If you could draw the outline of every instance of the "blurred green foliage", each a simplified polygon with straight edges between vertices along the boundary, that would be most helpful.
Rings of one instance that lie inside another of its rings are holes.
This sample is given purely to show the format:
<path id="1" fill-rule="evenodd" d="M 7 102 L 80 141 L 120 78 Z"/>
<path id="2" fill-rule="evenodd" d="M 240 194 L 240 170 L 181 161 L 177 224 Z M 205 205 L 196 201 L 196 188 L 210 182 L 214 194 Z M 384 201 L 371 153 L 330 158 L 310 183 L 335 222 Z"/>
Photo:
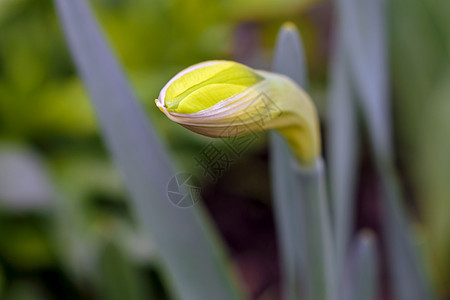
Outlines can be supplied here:
<path id="1" fill-rule="evenodd" d="M 33 299 L 60 298 L 147 299 L 152 295 L 161 300 L 164 292 L 153 273 L 153 246 L 137 227 L 129 213 L 119 176 L 107 158 L 97 130 L 96 119 L 84 88 L 73 67 L 51 0 L 0 0 L 0 141 L 2 145 L 1 155 L 8 158 L 0 161 L 0 173 L 12 185 L 10 190 L 23 192 L 10 194 L 0 193 L 0 297 L 6 299 Z M 199 0 L 188 1 L 108 0 L 92 0 L 91 4 L 104 31 L 131 82 L 163 138 L 167 140 L 177 163 L 195 172 L 200 172 L 193 158 L 205 144 L 207 138 L 197 136 L 170 122 L 155 108 L 153 99 L 157 97 L 160 89 L 172 75 L 188 65 L 207 59 L 230 58 L 235 50 L 244 46 L 233 44 L 233 34 L 239 24 L 253 21 L 262 29 L 262 44 L 272 45 L 279 23 L 297 14 L 314 0 L 217 1 Z M 29 189 L 30 181 L 45 177 L 46 201 L 42 201 L 40 190 Z M 143 275 L 149 283 L 144 290 L 135 279 Z M 307 26 L 310 38 L 316 35 L 310 23 L 302 21 Z M 259 63 L 264 66 L 270 57 L 268 51 Z M 11 151 L 18 154 L 11 165 L 9 155 Z M 248 192 L 257 195 L 259 191 L 256 184 Z M 122 278 L 109 276 L 121 269 Z M 254 145 L 255 150 L 262 147 L 262 141 Z M 142 270 L 137 270 L 136 265 L 142 266 Z"/>
<path id="2" fill-rule="evenodd" d="M 394 118 L 397 129 L 396 136 L 398 143 L 398 156 L 410 182 L 410 194 L 415 198 L 423 223 L 419 230 L 424 251 L 427 255 L 429 266 L 433 273 L 435 282 L 442 297 L 450 294 L 448 282 L 450 275 L 450 219 L 448 215 L 450 208 L 450 141 L 449 137 L 450 121 L 450 22 L 449 14 L 450 2 L 443 0 L 433 1 L 411 0 L 407 4 L 399 0 L 389 1 L 390 16 L 393 88 L 394 96 Z"/>
<path id="3" fill-rule="evenodd" d="M 0 133 L 2 137 L 31 139 L 44 135 L 65 135 L 73 136 L 91 134 L 95 131 L 94 121 L 86 98 L 79 82 L 75 80 L 71 64 L 67 52 L 62 49 L 63 42 L 58 24 L 50 1 L 2 1 L 2 13 L 0 21 L 0 60 L 1 64 L 0 75 Z"/>
<path id="4" fill-rule="evenodd" d="M 122 286 L 115 286 L 114 278 L 104 277 L 102 281 L 95 280 L 97 268 L 106 274 L 113 272 L 110 268 L 124 269 L 123 290 L 134 290 L 136 299 L 141 295 L 163 294 L 163 290 L 149 269 L 153 270 L 152 243 L 144 238 L 129 214 L 119 176 L 109 162 L 98 134 L 95 116 L 68 53 L 51 0 L 0 0 L 0 143 L 15 145 L 20 153 L 25 149 L 33 158 L 25 154 L 18 158 L 29 168 L 48 175 L 51 202 L 41 202 L 38 196 L 25 199 L 41 204 L 24 207 L 0 193 L 0 298 L 5 299 L 45 299 L 48 294 L 65 299 L 94 298 L 99 295 L 112 300 L 108 293 L 122 293 Z M 228 58 L 245 51 L 258 57 L 258 66 L 267 66 L 278 25 L 287 19 L 294 19 L 301 29 L 311 74 L 311 92 L 321 105 L 325 88 L 327 43 L 321 36 L 326 30 L 300 13 L 314 0 L 214 0 L 158 0 L 91 0 L 98 20 L 151 118 L 173 152 L 175 162 L 194 172 L 200 172 L 193 158 L 208 140 L 192 133 L 169 121 L 154 106 L 153 99 L 157 97 L 160 89 L 176 72 L 191 64 L 209 59 Z M 450 219 L 447 215 L 450 210 L 450 141 L 448 137 L 450 104 L 450 2 L 446 0 L 389 0 L 388 4 L 391 64 L 395 129 L 398 157 L 408 182 L 409 193 L 417 203 L 423 247 L 441 295 L 449 294 L 450 262 Z M 258 36 L 253 45 L 238 44 L 246 40 L 234 35 L 247 24 Z M 17 189 L 24 190 L 27 185 L 21 168 L 6 173 L 17 178 Z M 144 289 L 132 279 L 143 272 L 156 286 Z M 256 198 L 261 197 L 257 182 L 247 192 Z M 261 168 L 252 163 L 244 163 L 245 168 Z M 328 14 L 317 16 L 327 25 Z M 262 45 L 266 47 L 262 54 L 254 50 Z M 242 184 L 237 171 L 235 187 Z M 263 147 L 261 142 L 254 145 L 254 152 Z M 107 260 L 117 261 L 117 265 L 106 265 Z M 104 286 L 114 286 L 117 290 L 109 290 Z M 5 169 L 0 160 L 0 173 Z M 35 165 L 36 160 L 44 163 Z"/>

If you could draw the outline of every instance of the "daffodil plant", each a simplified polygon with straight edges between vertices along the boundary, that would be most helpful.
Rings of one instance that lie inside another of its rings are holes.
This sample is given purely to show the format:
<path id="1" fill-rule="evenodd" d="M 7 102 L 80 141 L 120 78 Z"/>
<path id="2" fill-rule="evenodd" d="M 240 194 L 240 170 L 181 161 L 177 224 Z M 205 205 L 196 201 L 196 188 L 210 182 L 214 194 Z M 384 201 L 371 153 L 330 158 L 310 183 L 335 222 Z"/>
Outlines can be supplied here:
<path id="1" fill-rule="evenodd" d="M 330 161 L 339 161 L 332 176 L 339 190 L 331 186 L 335 216 L 335 237 L 330 227 L 331 220 L 326 197 L 325 169 L 320 156 L 321 150 L 318 118 L 312 101 L 300 87 L 305 68 L 298 33 L 292 24 L 286 24 L 280 32 L 275 51 L 274 70 L 297 79 L 296 83 L 282 75 L 252 69 L 232 61 L 209 61 L 192 66 L 176 75 L 162 90 L 155 103 L 170 119 L 197 133 L 213 137 L 237 136 L 275 128 L 284 137 L 301 168 L 291 168 L 291 156 L 282 137 L 276 133 L 271 134 L 271 161 L 273 178 L 274 208 L 281 250 L 283 300 L 377 299 L 378 278 L 376 242 L 370 234 L 362 233 L 355 241 L 355 253 L 347 252 L 351 226 L 341 226 L 351 214 L 339 212 L 352 210 L 352 184 L 337 179 L 348 175 L 348 169 L 358 164 L 354 157 L 346 156 L 349 152 L 341 135 L 347 136 L 355 121 L 345 122 L 347 117 L 356 118 L 346 108 L 354 105 L 355 96 L 362 104 L 362 115 L 367 123 L 379 176 L 380 194 L 384 194 L 382 221 L 393 295 L 397 300 L 436 299 L 418 255 L 416 239 L 410 229 L 399 182 L 391 153 L 379 145 L 389 144 L 384 105 L 386 84 L 385 64 L 384 7 L 382 1 L 371 1 L 343 0 L 336 3 L 338 22 L 336 37 L 338 53 L 334 55 L 336 72 L 331 74 L 337 90 L 332 89 L 333 118 L 338 125 L 330 142 L 339 141 L 331 151 Z M 202 299 L 229 300 L 246 299 L 229 269 L 229 263 L 216 230 L 203 209 L 179 210 L 166 202 L 166 185 L 174 169 L 153 131 L 95 21 L 86 0 L 74 1 L 54 0 L 74 61 L 89 92 L 101 125 L 100 129 L 130 192 L 129 203 L 142 230 L 151 234 L 158 260 L 171 284 L 170 298 L 194 300 Z M 118 287 L 125 295 L 140 295 L 139 284 L 129 284 Z M 119 282 L 133 273 L 111 272 L 111 282 Z M 342 255 L 335 255 L 335 239 L 340 239 Z M 117 294 L 117 286 L 105 284 L 105 291 Z M 358 136 L 352 136 L 347 144 L 358 143 Z M 342 239 L 341 230 L 348 231 L 348 238 Z M 102 258 L 102 253 L 94 253 L 95 257 Z"/>
<path id="2" fill-rule="evenodd" d="M 301 283 L 298 277 L 289 280 L 285 299 L 294 299 L 298 297 L 291 297 L 300 284 L 305 286 L 304 294 L 310 299 L 319 300 L 331 300 L 335 296 L 331 251 L 331 233 L 327 205 L 325 195 L 324 174 L 321 157 L 321 147 L 318 117 L 313 101 L 295 82 L 288 77 L 280 74 L 254 69 L 235 62 L 216 60 L 196 64 L 180 72 L 165 85 L 155 102 L 159 109 L 171 120 L 197 133 L 212 137 L 223 137 L 240 136 L 254 132 L 275 129 L 285 138 L 300 167 L 295 174 L 297 185 L 301 187 L 297 196 L 302 203 L 303 209 L 292 211 L 289 217 L 292 220 L 302 218 L 308 230 L 305 252 L 309 252 L 308 256 L 310 273 L 306 282 Z M 296 235 L 300 234 L 301 228 L 293 228 L 286 234 L 297 241 Z"/>

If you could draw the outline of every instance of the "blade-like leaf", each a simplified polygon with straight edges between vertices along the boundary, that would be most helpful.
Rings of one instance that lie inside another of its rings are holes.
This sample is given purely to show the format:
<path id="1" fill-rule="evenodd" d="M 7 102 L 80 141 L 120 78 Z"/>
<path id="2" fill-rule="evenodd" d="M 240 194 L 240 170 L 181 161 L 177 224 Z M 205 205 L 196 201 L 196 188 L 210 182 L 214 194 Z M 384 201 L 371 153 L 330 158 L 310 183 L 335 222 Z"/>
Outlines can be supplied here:
<path id="1" fill-rule="evenodd" d="M 362 110 L 363 110 L 374 150 L 375 154 L 383 157 L 387 157 L 392 155 L 390 116 L 387 94 L 387 85 L 388 79 L 387 66 L 386 43 L 384 28 L 384 8 L 382 0 L 366 0 L 362 1 L 350 0 L 336 0 L 336 6 L 338 13 L 338 21 L 341 28 L 341 35 L 347 56 L 351 73 L 355 84 L 355 88 L 358 93 Z"/>
<path id="2" fill-rule="evenodd" d="M 281 29 L 278 35 L 273 60 L 272 68 L 274 72 L 283 74 L 289 77 L 293 80 L 300 86 L 306 90 L 308 84 L 307 79 L 307 68 L 301 39 L 299 33 L 294 24 L 289 23 L 285 23 Z"/>
<path id="3" fill-rule="evenodd" d="M 354 196 L 356 181 L 356 174 L 358 155 L 358 130 L 355 105 L 354 92 L 352 88 L 348 65 L 341 38 L 338 32 L 337 35 L 331 70 L 331 85 L 328 97 L 327 126 L 327 142 L 328 148 L 330 196 L 334 215 L 334 230 L 336 238 L 336 247 L 337 269 L 338 274 L 341 274 L 342 264 L 344 263 L 347 252 L 348 245 L 351 237 L 351 230 L 354 213 Z"/>
<path id="4" fill-rule="evenodd" d="M 302 204 L 297 197 L 300 193 L 295 177 L 295 173 L 293 167 L 295 160 L 284 139 L 277 132 L 271 132 L 270 137 L 270 142 L 272 185 L 275 211 L 282 264 L 283 296 L 285 300 L 299 299 L 301 283 L 305 283 L 306 259 L 306 243 L 304 229 L 299 216 L 302 215 Z M 286 75 L 296 81 L 300 86 L 305 86 L 306 80 L 306 69 L 301 41 L 298 33 L 293 25 L 285 25 L 280 31 L 278 37 L 273 62 L 273 71 Z"/>
<path id="5" fill-rule="evenodd" d="M 386 200 L 383 206 L 383 227 L 386 238 L 386 245 L 388 256 L 389 267 L 391 271 L 393 284 L 393 290 L 395 295 L 395 299 L 404 300 L 409 300 L 436 299 L 431 289 L 429 280 L 418 251 L 417 243 L 415 237 L 411 231 L 403 203 L 403 198 L 396 173 L 392 166 L 386 165 L 381 173 L 382 185 Z"/>
<path id="6" fill-rule="evenodd" d="M 363 229 L 358 235 L 355 240 L 348 263 L 348 267 L 345 273 L 345 279 L 342 299 L 349 300 L 378 300 L 379 282 L 379 278 L 378 261 L 375 238 L 372 232 Z"/>
<path id="7" fill-rule="evenodd" d="M 385 199 L 383 228 L 387 239 L 387 250 L 392 276 L 394 295 L 397 300 L 433 299 L 430 284 L 427 279 L 425 270 L 417 253 L 417 247 L 409 225 L 408 218 L 403 207 L 403 200 L 393 161 L 393 155 L 391 137 L 391 124 L 387 93 L 388 79 L 384 11 L 384 3 L 380 0 L 375 1 L 369 0 L 360 1 L 352 0 L 336 0 L 339 20 L 342 30 L 343 40 L 353 80 L 365 121 L 367 125 L 372 146 L 375 163 L 381 180 Z"/>
<path id="8" fill-rule="evenodd" d="M 330 224 L 330 218 L 326 196 L 325 173 L 321 159 L 312 170 L 299 170 L 284 140 L 275 133 L 271 133 L 271 156 L 272 178 L 275 202 L 275 210 L 281 248 L 285 283 L 285 299 L 298 299 L 302 297 L 309 299 L 333 299 L 337 296 L 335 292 L 334 248 Z M 301 42 L 297 31 L 293 25 L 287 24 L 282 29 L 278 37 L 273 66 L 274 71 L 290 76 L 301 86 L 306 86 L 306 69 Z M 299 282 L 301 290 L 298 290 Z"/>
<path id="9" fill-rule="evenodd" d="M 139 220 L 154 240 L 163 264 L 175 288 L 176 295 L 181 299 L 224 299 L 240 299 L 241 295 L 229 271 L 228 264 L 216 232 L 211 226 L 200 204 L 190 209 L 179 209 L 167 201 L 166 186 L 175 173 L 166 152 L 159 142 L 144 113 L 130 89 L 125 78 L 98 27 L 86 2 L 82 0 L 55 0 L 59 15 L 76 65 L 90 94 L 107 145 L 122 175 L 129 192 L 132 207 Z"/>

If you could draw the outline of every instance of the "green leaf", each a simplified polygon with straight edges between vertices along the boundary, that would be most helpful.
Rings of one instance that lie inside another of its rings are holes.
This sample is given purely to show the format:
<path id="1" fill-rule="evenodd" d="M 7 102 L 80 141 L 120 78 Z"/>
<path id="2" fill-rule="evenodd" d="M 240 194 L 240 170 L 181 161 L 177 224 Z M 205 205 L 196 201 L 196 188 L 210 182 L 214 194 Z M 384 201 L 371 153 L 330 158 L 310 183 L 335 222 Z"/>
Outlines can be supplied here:
<path id="1" fill-rule="evenodd" d="M 356 182 L 356 175 L 358 162 L 359 144 L 358 129 L 355 102 L 355 92 L 352 86 L 352 79 L 350 73 L 348 61 L 345 54 L 342 39 L 337 38 L 332 60 L 330 89 L 328 97 L 327 120 L 327 137 L 329 168 L 329 176 L 330 196 L 333 210 L 334 220 L 334 229 L 336 240 L 337 272 L 340 274 L 347 255 L 348 246 L 350 242 L 354 216 L 354 209 Z M 341 37 L 338 32 L 337 37 Z"/>
<path id="2" fill-rule="evenodd" d="M 285 23 L 278 34 L 273 60 L 272 67 L 273 71 L 288 76 L 300 86 L 306 90 L 308 84 L 307 79 L 307 69 L 302 42 L 298 31 L 293 23 Z"/>
<path id="3" fill-rule="evenodd" d="M 278 233 L 281 247 L 284 281 L 284 299 L 299 299 L 303 297 L 307 299 L 333 299 L 337 297 L 335 284 L 334 253 L 329 211 L 326 196 L 325 171 L 322 160 L 318 160 L 317 164 L 310 170 L 299 169 L 284 140 L 274 131 L 271 136 L 271 159 L 272 183 L 275 202 L 275 210 Z M 297 31 L 292 24 L 286 24 L 279 33 L 273 66 L 274 71 L 289 76 L 301 86 L 305 86 L 306 80 L 306 69 L 301 42 Z"/>
<path id="4" fill-rule="evenodd" d="M 299 196 L 304 210 L 301 216 L 306 232 L 307 267 L 308 295 L 307 299 L 316 300 L 331 300 L 338 299 L 335 247 L 331 225 L 330 214 L 327 197 L 327 191 L 325 177 L 325 167 L 322 159 L 320 157 L 311 169 L 301 169 L 297 170 L 296 179 L 301 192 Z"/>
<path id="5" fill-rule="evenodd" d="M 299 217 L 302 213 L 302 202 L 297 198 L 300 192 L 296 181 L 294 168 L 295 160 L 285 140 L 277 132 L 273 131 L 270 134 L 270 156 L 272 184 L 275 212 L 281 256 L 282 266 L 283 296 L 285 300 L 299 299 L 301 294 L 300 288 L 302 282 L 306 283 L 306 265 L 307 261 L 305 229 Z M 297 30 L 291 25 L 286 25 L 279 31 L 273 62 L 273 71 L 286 75 L 296 81 L 299 85 L 304 86 L 306 81 L 306 70 L 302 45 Z"/>
<path id="6" fill-rule="evenodd" d="M 377 244 L 374 236 L 372 232 L 367 230 L 362 230 L 357 236 L 354 242 L 347 266 L 345 281 L 343 287 L 343 294 L 342 299 L 349 300 L 375 300 L 379 299 L 378 295 L 379 287 L 379 271 L 378 266 L 379 262 L 376 248 Z"/>
<path id="7" fill-rule="evenodd" d="M 392 155 L 390 113 L 387 92 L 388 75 L 387 70 L 386 38 L 384 24 L 384 7 L 381 0 L 372 1 L 368 0 L 361 1 L 349 0 L 337 0 L 338 23 L 341 28 L 340 36 L 346 53 L 355 88 L 358 94 L 359 103 L 364 114 L 372 144 L 375 154 L 384 158 Z"/>
<path id="8" fill-rule="evenodd" d="M 176 173 L 168 157 L 167 152 L 160 143 L 152 127 L 126 81 L 125 77 L 105 41 L 93 17 L 89 7 L 85 1 L 55 0 L 58 11 L 70 49 L 78 69 L 89 92 L 94 107 L 96 111 L 105 141 L 122 175 L 130 195 L 130 204 L 139 221 L 155 242 L 161 260 L 175 289 L 175 295 L 179 298 L 191 300 L 206 299 L 242 299 L 241 294 L 230 272 L 229 265 L 221 241 L 200 204 L 188 209 L 181 209 L 174 206 L 167 200 L 166 188 L 169 181 Z"/>
<path id="9" fill-rule="evenodd" d="M 420 258 L 418 254 L 416 245 L 404 207 L 403 199 L 394 164 L 391 136 L 391 124 L 387 92 L 388 80 L 384 7 L 383 2 L 367 0 L 362 1 L 348 0 L 337 0 L 337 8 L 342 34 L 342 39 L 345 46 L 346 57 L 349 61 L 352 78 L 358 97 L 364 119 L 368 129 L 375 163 L 381 182 L 385 200 L 384 207 L 383 229 L 387 240 L 386 244 L 395 298 L 399 300 L 433 299 L 433 295 Z"/>
<path id="10" fill-rule="evenodd" d="M 439 296 L 444 297 L 450 293 L 448 281 L 450 277 L 450 219 L 448 215 L 450 208 L 450 186 L 447 181 L 450 173 L 450 140 L 448 136 L 450 121 L 448 114 L 450 110 L 450 81 L 450 20 L 448 16 L 450 1 L 443 0 L 433 1 L 412 0 L 407 2 L 394 0 L 389 2 L 390 50 L 391 54 L 393 91 L 395 95 L 394 108 L 395 125 L 400 163 L 405 168 L 404 173 L 410 183 L 410 193 L 414 195 L 421 213 L 421 230 L 423 247 L 427 255 L 429 268 L 433 276 L 433 283 L 437 287 Z"/>
<path id="11" fill-rule="evenodd" d="M 405 212 L 403 202 L 403 198 L 396 172 L 391 165 L 385 165 L 381 172 L 382 186 L 386 199 L 383 205 L 383 228 L 386 239 L 386 245 L 388 257 L 388 262 L 391 273 L 395 298 L 399 300 L 409 300 L 436 299 L 431 289 L 429 279 L 423 265 L 422 259 L 419 254 L 417 241 L 411 230 L 409 220 Z"/>

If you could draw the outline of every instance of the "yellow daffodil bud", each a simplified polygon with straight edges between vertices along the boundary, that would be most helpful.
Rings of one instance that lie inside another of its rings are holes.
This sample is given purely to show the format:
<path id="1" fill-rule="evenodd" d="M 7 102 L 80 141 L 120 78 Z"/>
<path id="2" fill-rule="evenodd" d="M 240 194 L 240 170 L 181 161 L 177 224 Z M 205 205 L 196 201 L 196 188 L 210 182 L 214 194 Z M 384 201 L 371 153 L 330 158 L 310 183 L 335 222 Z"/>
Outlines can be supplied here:
<path id="1" fill-rule="evenodd" d="M 243 135 L 253 132 L 271 129 L 276 129 L 284 136 L 300 163 L 305 164 L 312 164 L 320 155 L 320 135 L 317 114 L 313 103 L 307 94 L 291 80 L 286 76 L 259 70 L 255 70 L 241 64 L 230 61 L 207 61 L 190 67 L 180 72 L 165 85 L 156 101 L 156 105 L 165 113 L 168 118 L 197 133 L 212 137 L 226 137 Z"/>

